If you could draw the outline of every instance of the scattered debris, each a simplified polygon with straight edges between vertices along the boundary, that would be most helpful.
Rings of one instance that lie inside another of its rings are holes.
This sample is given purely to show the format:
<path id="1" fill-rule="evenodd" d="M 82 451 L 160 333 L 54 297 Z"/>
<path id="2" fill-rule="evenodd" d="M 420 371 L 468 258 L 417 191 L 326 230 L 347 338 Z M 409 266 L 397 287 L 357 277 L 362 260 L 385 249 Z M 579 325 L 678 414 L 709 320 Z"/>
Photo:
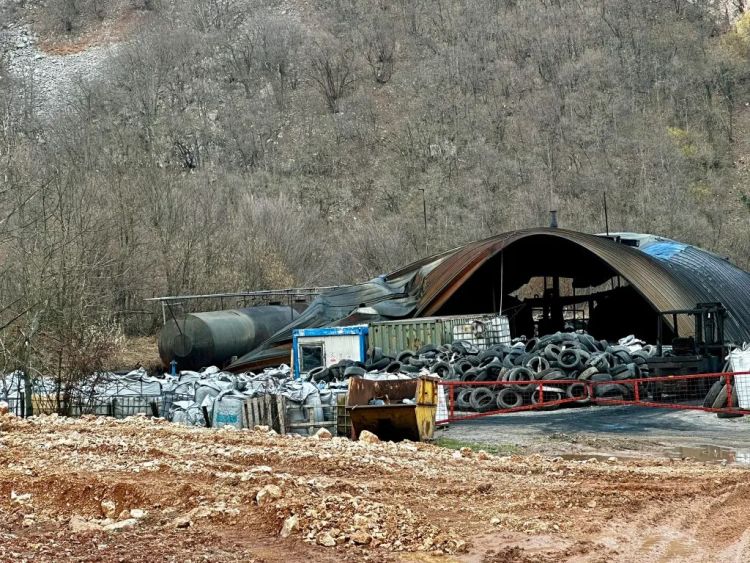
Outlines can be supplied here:
<path id="1" fill-rule="evenodd" d="M 380 442 L 379 438 L 373 433 L 364 429 L 359 436 L 359 441 L 369 444 L 375 444 Z"/>
<path id="2" fill-rule="evenodd" d="M 318 440 L 328 440 L 332 439 L 332 435 L 330 431 L 328 429 L 324 428 L 320 428 L 315 434 L 313 437 Z"/>
<path id="3" fill-rule="evenodd" d="M 289 517 L 285 520 L 281 530 L 280 535 L 282 538 L 286 538 L 299 528 L 299 517 L 295 514 Z"/>
<path id="4" fill-rule="evenodd" d="M 280 488 L 275 485 L 272 484 L 264 486 L 257 494 L 256 497 L 256 501 L 258 505 L 262 505 L 274 499 L 280 498 L 282 496 L 282 492 Z"/>
<path id="5" fill-rule="evenodd" d="M 121 420 L 91 416 L 75 419 L 48 416 L 23 419 L 6 415 L 0 418 L 5 447 L 0 453 L 0 481 L 15 485 L 0 501 L 0 560 L 16 560 L 48 544 L 50 551 L 37 554 L 37 559 L 76 560 L 91 558 L 92 541 L 82 541 L 81 533 L 97 536 L 96 545 L 117 546 L 118 558 L 140 561 L 157 547 L 165 559 L 196 560 L 205 556 L 214 561 L 262 559 L 269 540 L 285 560 L 330 559 L 332 549 L 339 560 L 389 560 L 394 553 L 426 551 L 429 557 L 473 552 L 470 557 L 482 561 L 483 538 L 501 529 L 505 538 L 555 535 L 544 555 L 550 560 L 566 560 L 574 547 L 581 560 L 617 560 L 618 545 L 599 543 L 597 534 L 643 529 L 653 516 L 654 500 L 663 514 L 679 514 L 675 521 L 661 519 L 660 527 L 683 526 L 689 509 L 690 522 L 710 535 L 721 526 L 728 546 L 741 544 L 742 530 L 747 528 L 742 495 L 724 495 L 746 484 L 748 471 L 737 467 L 652 459 L 597 463 L 537 455 L 488 456 L 445 449 L 427 443 L 355 442 L 340 438 L 325 440 L 247 431 L 221 431 L 170 424 L 140 416 Z M 712 546 L 695 541 L 695 560 L 707 560 Z M 711 508 L 721 498 L 726 521 L 715 521 Z M 260 541 L 227 546 L 227 537 L 249 536 Z M 119 519 L 103 516 L 105 510 Z"/>

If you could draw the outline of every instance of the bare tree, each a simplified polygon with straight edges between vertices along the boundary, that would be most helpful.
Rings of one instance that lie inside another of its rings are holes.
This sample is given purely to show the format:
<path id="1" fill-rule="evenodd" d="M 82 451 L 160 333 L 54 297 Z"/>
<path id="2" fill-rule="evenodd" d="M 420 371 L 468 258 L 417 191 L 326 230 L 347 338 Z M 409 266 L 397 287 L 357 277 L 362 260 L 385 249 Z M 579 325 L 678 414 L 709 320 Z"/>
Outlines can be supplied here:
<path id="1" fill-rule="evenodd" d="M 392 23 L 384 17 L 382 20 L 376 19 L 371 23 L 372 27 L 365 29 L 362 33 L 362 38 L 364 54 L 372 73 L 374 79 L 381 84 L 387 83 L 391 78 L 394 72 L 396 52 L 396 41 L 395 30 Z"/>
<path id="2" fill-rule="evenodd" d="M 331 113 L 337 113 L 339 109 L 339 103 L 357 79 L 354 73 L 354 57 L 351 49 L 346 49 L 317 45 L 310 59 L 310 78 L 324 97 L 327 107 Z"/>
<path id="3" fill-rule="evenodd" d="M 302 34 L 297 24 L 287 19 L 269 17 L 260 21 L 256 26 L 256 34 L 259 52 L 259 61 L 264 74 L 270 79 L 274 89 L 274 93 L 279 111 L 284 111 L 286 107 L 287 91 L 296 88 L 298 81 L 299 50 L 301 46 Z"/>

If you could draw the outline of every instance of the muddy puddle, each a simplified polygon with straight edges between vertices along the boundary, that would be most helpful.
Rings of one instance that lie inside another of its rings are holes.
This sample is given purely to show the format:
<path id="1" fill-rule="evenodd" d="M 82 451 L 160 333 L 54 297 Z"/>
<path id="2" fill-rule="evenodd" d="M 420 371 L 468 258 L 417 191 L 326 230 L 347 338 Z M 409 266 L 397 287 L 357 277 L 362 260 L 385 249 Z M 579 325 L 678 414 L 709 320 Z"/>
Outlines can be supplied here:
<path id="1" fill-rule="evenodd" d="M 562 454 L 555 457 L 559 457 L 565 460 L 582 461 L 595 460 L 599 462 L 604 462 L 608 461 L 612 458 L 618 460 L 627 460 L 629 457 L 619 456 L 614 456 L 610 455 L 600 454 L 582 453 L 584 454 Z"/>
<path id="2" fill-rule="evenodd" d="M 750 465 L 750 450 L 736 449 L 732 448 L 708 445 L 703 445 L 699 446 L 688 446 L 676 448 L 674 457 L 685 458 L 689 458 L 695 461 L 716 462 L 720 462 L 724 461 L 728 463 Z"/>
<path id="3" fill-rule="evenodd" d="M 699 445 L 697 446 L 683 446 L 669 449 L 665 452 L 667 457 L 673 459 L 688 459 L 692 461 L 721 463 L 725 462 L 729 464 L 750 465 L 750 449 L 739 449 L 710 445 Z M 593 453 L 578 453 L 576 454 L 563 454 L 558 456 L 565 460 L 584 461 L 594 459 L 599 462 L 626 461 L 638 456 L 628 456 Z"/>

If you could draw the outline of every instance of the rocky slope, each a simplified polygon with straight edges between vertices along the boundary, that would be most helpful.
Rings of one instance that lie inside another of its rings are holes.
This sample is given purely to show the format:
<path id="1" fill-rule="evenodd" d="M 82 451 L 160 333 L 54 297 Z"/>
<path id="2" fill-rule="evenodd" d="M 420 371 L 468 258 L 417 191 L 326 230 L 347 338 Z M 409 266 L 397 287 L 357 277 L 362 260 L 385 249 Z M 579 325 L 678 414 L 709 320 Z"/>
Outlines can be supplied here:
<path id="1" fill-rule="evenodd" d="M 252 432 L 187 428 L 138 417 L 121 421 L 90 417 L 77 420 L 43 416 L 25 421 L 0 415 L 0 560 L 69 561 L 288 561 L 305 559 L 311 561 L 529 561 L 628 562 L 665 559 L 672 561 L 749 560 L 750 521 L 743 500 L 750 490 L 747 469 L 664 460 L 606 461 L 572 461 L 535 455 L 501 457 L 465 450 L 458 452 L 418 443 L 365 443 L 324 436 L 320 439 L 277 435 L 260 429 Z"/>

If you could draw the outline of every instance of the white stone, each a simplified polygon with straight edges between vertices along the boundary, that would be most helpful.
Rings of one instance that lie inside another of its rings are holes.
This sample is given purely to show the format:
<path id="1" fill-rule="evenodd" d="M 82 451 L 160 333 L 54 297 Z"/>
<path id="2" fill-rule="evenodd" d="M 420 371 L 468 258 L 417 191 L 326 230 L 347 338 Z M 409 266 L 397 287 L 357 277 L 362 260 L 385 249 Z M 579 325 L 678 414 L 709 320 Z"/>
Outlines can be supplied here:
<path id="1" fill-rule="evenodd" d="M 131 528 L 137 525 L 138 521 L 134 518 L 118 521 L 107 525 L 102 528 L 106 531 L 116 531 L 122 529 Z"/>
<path id="2" fill-rule="evenodd" d="M 31 493 L 18 494 L 16 491 L 11 491 L 11 499 L 14 503 L 24 504 L 30 501 L 32 497 Z"/>
<path id="3" fill-rule="evenodd" d="M 114 517 L 116 509 L 116 504 L 113 500 L 105 499 L 101 501 L 100 505 L 105 516 L 110 518 Z"/>
<path id="4" fill-rule="evenodd" d="M 283 538 L 286 538 L 299 528 L 299 517 L 295 514 L 290 516 L 285 520 L 279 535 Z"/>
<path id="5" fill-rule="evenodd" d="M 335 540 L 330 533 L 324 532 L 317 536 L 317 543 L 322 546 L 327 547 L 333 547 L 337 544 Z"/>
<path id="6" fill-rule="evenodd" d="M 76 533 L 96 531 L 102 531 L 102 526 L 95 522 L 85 520 L 85 519 L 79 516 L 74 515 L 69 522 L 69 527 L 72 533 Z"/>
<path id="7" fill-rule="evenodd" d="M 256 495 L 256 501 L 258 505 L 262 505 L 270 501 L 275 498 L 280 498 L 282 495 L 282 491 L 278 486 L 274 485 L 265 485 Z"/>
<path id="8" fill-rule="evenodd" d="M 379 443 L 380 439 L 373 433 L 364 429 L 360 434 L 358 440 L 365 443 L 372 444 Z"/>
<path id="9" fill-rule="evenodd" d="M 314 439 L 321 440 L 330 440 L 332 439 L 332 435 L 330 431 L 328 429 L 324 428 L 320 428 L 313 436 Z"/>

